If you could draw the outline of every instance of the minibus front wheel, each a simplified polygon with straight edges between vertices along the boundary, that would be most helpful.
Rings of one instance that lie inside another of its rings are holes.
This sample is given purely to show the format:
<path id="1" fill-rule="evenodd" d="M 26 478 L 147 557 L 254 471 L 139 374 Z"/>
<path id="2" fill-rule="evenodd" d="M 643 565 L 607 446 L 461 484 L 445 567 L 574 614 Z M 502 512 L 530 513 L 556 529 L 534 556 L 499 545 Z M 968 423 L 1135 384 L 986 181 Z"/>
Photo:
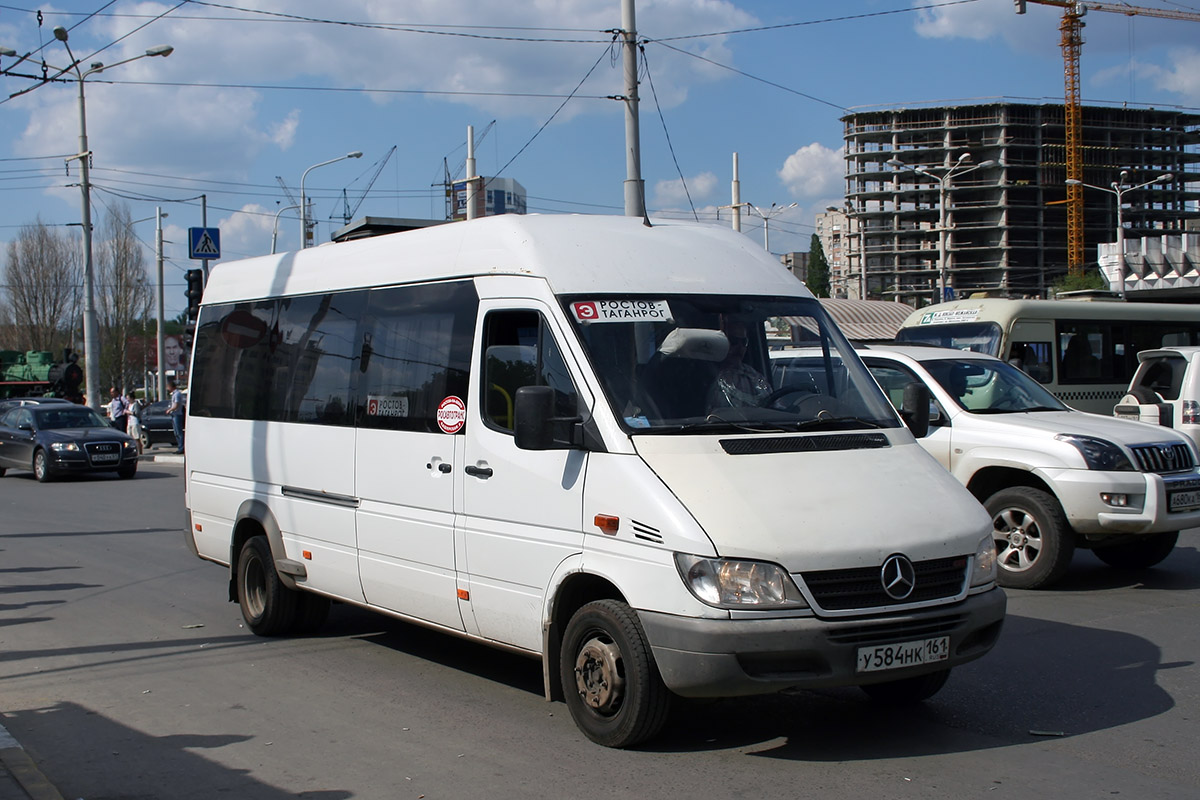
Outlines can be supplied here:
<path id="1" fill-rule="evenodd" d="M 583 605 L 572 617 L 565 631 L 559 658 L 560 676 L 567 706 L 578 727 L 592 741 L 605 746 L 619 748 L 629 747 L 651 738 L 660 731 L 667 718 L 670 696 L 659 674 L 640 622 L 632 608 L 620 601 L 604 599 Z"/>

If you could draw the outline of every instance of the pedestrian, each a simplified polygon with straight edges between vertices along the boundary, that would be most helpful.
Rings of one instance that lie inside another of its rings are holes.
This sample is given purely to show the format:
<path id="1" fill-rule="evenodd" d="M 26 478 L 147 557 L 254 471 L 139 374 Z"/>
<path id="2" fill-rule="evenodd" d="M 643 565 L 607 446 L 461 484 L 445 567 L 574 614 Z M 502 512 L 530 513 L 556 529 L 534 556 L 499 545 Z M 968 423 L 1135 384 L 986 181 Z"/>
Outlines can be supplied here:
<path id="1" fill-rule="evenodd" d="M 179 390 L 175 381 L 171 379 L 168 383 L 168 389 L 170 393 L 170 402 L 165 413 L 172 419 L 173 430 L 177 445 L 176 454 L 184 454 L 184 433 L 183 422 L 185 410 L 185 404 L 183 393 Z"/>
<path id="2" fill-rule="evenodd" d="M 128 400 L 123 392 L 119 392 L 115 386 L 110 388 L 109 416 L 113 427 L 119 431 L 126 432 L 128 417 Z"/>
<path id="3" fill-rule="evenodd" d="M 140 421 L 140 417 L 144 406 L 143 400 L 136 398 L 129 403 L 126 433 L 134 438 L 137 442 L 139 455 L 143 452 L 143 447 L 141 439 L 142 430 Z"/>

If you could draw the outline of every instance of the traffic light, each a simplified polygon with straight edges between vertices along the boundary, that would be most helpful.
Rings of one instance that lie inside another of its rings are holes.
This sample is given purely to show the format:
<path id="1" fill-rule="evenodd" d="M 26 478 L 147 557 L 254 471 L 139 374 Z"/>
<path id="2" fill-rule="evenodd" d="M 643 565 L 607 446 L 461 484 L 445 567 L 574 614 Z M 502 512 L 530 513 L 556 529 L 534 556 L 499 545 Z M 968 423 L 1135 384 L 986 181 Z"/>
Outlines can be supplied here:
<path id="1" fill-rule="evenodd" d="M 197 320 L 199 309 L 204 287 L 204 274 L 202 269 L 188 269 L 186 273 L 186 296 L 188 301 L 187 316 L 188 320 Z"/>

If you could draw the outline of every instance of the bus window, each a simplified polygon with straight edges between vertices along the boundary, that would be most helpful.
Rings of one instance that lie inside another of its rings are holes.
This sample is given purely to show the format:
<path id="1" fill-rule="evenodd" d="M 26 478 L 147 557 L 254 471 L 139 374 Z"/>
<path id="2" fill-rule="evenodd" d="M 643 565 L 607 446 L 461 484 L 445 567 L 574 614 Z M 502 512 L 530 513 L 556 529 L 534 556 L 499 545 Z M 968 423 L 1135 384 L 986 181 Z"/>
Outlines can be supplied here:
<path id="1" fill-rule="evenodd" d="M 1039 382 L 1045 384 L 1051 383 L 1053 379 L 1052 368 L 1051 342 L 1014 342 L 1010 356 L 1010 363 L 1022 370 Z"/>

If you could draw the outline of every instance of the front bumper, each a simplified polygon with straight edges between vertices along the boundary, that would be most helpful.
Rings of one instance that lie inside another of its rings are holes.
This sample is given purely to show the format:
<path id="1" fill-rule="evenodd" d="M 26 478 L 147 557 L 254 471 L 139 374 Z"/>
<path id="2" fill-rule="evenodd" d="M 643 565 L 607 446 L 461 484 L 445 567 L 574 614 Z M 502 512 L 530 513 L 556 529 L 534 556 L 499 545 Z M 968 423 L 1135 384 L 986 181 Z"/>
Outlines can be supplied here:
<path id="1" fill-rule="evenodd" d="M 815 617 L 713 620 L 681 617 L 654 612 L 638 612 L 664 682 L 674 692 L 685 697 L 722 697 L 771 693 L 790 688 L 812 688 L 867 684 L 896 680 L 950 668 L 980 658 L 992 648 L 999 635 L 1006 608 L 1006 595 L 998 588 L 969 597 L 959 604 L 921 611 L 859 619 L 822 620 Z M 856 672 L 857 648 L 911 641 L 936 636 L 950 636 L 949 659 L 937 663 L 868 673 Z"/>
<path id="2" fill-rule="evenodd" d="M 1195 470 L 1167 475 L 1127 471 L 1107 472 L 1088 470 L 1060 470 L 1043 476 L 1055 490 L 1072 528 L 1080 534 L 1151 534 L 1200 526 L 1200 509 L 1178 512 L 1170 512 L 1168 493 L 1200 490 L 1200 471 Z M 1124 494 L 1130 499 L 1127 507 L 1114 507 L 1101 500 L 1101 493 Z"/>
<path id="3" fill-rule="evenodd" d="M 48 466 L 52 473 L 62 474 L 92 472 L 116 471 L 134 464 L 138 461 L 138 455 L 136 449 L 122 453 L 120 460 L 105 462 L 93 462 L 86 454 L 74 452 L 61 452 L 49 451 Z"/>

